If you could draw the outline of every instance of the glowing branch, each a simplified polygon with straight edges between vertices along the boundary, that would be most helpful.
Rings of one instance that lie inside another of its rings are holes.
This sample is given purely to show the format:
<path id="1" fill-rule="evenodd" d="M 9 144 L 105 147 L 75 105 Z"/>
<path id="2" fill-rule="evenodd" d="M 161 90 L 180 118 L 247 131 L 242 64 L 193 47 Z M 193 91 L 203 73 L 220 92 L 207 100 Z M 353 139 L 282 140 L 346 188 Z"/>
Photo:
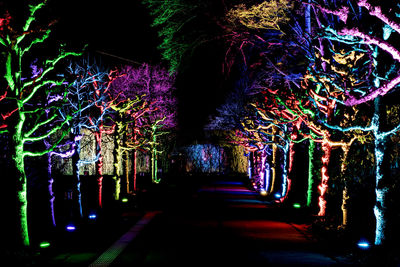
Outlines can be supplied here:
<path id="1" fill-rule="evenodd" d="M 27 195 L 27 180 L 24 163 L 26 156 L 40 156 L 50 152 L 59 144 L 68 132 L 67 125 L 70 117 L 66 116 L 64 122 L 57 119 L 56 113 L 62 101 L 49 102 L 45 109 L 38 103 L 44 103 L 52 97 L 63 94 L 64 86 L 63 81 L 49 79 L 49 74 L 53 72 L 60 61 L 68 56 L 78 56 L 80 53 L 62 51 L 53 58 L 40 63 L 42 71 L 39 75 L 26 72 L 30 68 L 25 64 L 29 61 L 24 55 L 32 50 L 33 45 L 42 43 L 48 38 L 49 30 L 39 26 L 32 30 L 32 24 L 36 19 L 36 12 L 44 7 L 47 1 L 39 1 L 38 5 L 30 5 L 28 16 L 20 29 L 13 29 L 9 24 L 9 16 L 0 20 L 0 42 L 5 48 L 1 55 L 4 69 L 4 77 L 7 88 L 7 110 L 1 115 L 15 127 L 7 127 L 7 131 L 10 136 L 10 154 L 13 164 L 11 173 L 15 174 L 16 196 L 16 208 L 18 216 L 16 229 L 20 229 L 19 233 L 14 235 L 18 237 L 18 245 L 29 246 L 28 222 L 27 209 L 28 202 Z M 61 135 L 52 146 L 46 149 L 33 152 L 37 147 L 35 143 L 44 139 L 60 130 Z"/>
<path id="2" fill-rule="evenodd" d="M 281 25 L 287 23 L 289 19 L 286 12 L 290 7 L 290 1 L 284 0 L 274 0 L 272 1 L 265 1 L 258 5 L 253 6 L 248 9 L 243 4 L 236 7 L 236 9 L 230 10 L 227 16 L 233 23 L 236 19 L 242 24 L 247 27 L 251 29 L 259 29 L 276 30 L 281 31 Z"/>

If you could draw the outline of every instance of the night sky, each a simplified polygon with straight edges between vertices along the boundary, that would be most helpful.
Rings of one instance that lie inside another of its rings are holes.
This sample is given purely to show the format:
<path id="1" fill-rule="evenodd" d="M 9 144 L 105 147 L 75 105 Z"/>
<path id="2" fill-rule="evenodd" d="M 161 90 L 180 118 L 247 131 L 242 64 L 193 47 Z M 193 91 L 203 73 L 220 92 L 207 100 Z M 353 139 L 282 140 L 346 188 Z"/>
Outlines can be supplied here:
<path id="1" fill-rule="evenodd" d="M 131 1 L 115 0 L 107 3 L 90 0 L 86 1 L 72 0 L 54 0 L 50 2 L 51 15 L 58 19 L 54 32 L 58 41 L 77 48 L 81 47 L 85 44 L 89 44 L 89 50 L 97 55 L 102 54 L 102 58 L 112 64 L 120 65 L 146 62 L 156 64 L 161 62 L 167 67 L 166 62 L 162 62 L 160 52 L 157 48 L 161 41 L 157 34 L 157 29 L 151 27 L 152 19 L 149 12 L 140 0 Z M 190 142 L 194 139 L 201 139 L 203 127 L 210 115 L 214 113 L 217 106 L 223 103 L 225 92 L 222 82 L 221 66 L 223 51 L 213 43 L 204 45 L 188 58 L 184 59 L 185 68 L 179 72 L 176 83 L 178 102 L 178 119 L 180 139 L 184 142 Z"/>
<path id="2" fill-rule="evenodd" d="M 88 45 L 87 51 L 93 56 L 100 56 L 103 63 L 116 67 L 128 64 L 135 65 L 143 63 L 157 64 L 161 63 L 168 69 L 167 62 L 161 61 L 161 54 L 157 47 L 161 42 L 156 28 L 151 27 L 152 19 L 147 8 L 143 5 L 141 0 L 128 1 L 124 0 L 115 0 L 106 2 L 90 0 L 49 0 L 46 8 L 42 10 L 38 18 L 45 25 L 51 21 L 56 20 L 49 40 L 55 48 L 64 43 L 68 49 L 79 50 Z M 187 143 L 203 137 L 203 127 L 207 122 L 210 115 L 214 114 L 217 107 L 223 103 L 228 87 L 222 72 L 222 65 L 224 53 L 222 43 L 214 42 L 204 42 L 196 51 L 183 59 L 184 68 L 179 70 L 176 83 L 178 103 L 178 120 L 180 139 Z M 0 1 L 0 9 L 9 9 L 11 14 L 18 14 L 20 22 L 25 19 L 28 5 L 31 1 L 25 0 Z M 193 35 L 209 34 L 211 36 L 218 34 L 211 22 L 215 19 L 204 16 L 201 21 L 206 26 L 201 26 L 201 32 L 197 32 L 198 29 L 186 29 Z M 217 5 L 219 1 L 209 3 L 211 16 L 217 17 L 220 11 Z M 45 49 L 39 53 L 46 53 Z"/>

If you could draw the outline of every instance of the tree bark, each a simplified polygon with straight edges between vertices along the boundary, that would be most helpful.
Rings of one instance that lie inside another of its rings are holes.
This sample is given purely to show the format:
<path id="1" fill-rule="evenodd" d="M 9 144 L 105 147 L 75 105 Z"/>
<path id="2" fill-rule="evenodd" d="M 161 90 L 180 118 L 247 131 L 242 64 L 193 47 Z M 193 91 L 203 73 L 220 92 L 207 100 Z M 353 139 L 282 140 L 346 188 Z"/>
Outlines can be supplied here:
<path id="1" fill-rule="evenodd" d="M 387 226 L 388 214 L 387 202 L 388 200 L 388 195 L 390 191 L 390 181 L 389 168 L 389 156 L 387 152 L 388 147 L 387 146 L 388 137 L 383 134 L 386 120 L 386 109 L 380 96 L 374 100 L 375 113 L 373 118 L 375 141 L 374 143 L 375 147 L 376 177 L 375 191 L 376 195 L 376 202 L 374 208 L 374 214 L 376 219 L 375 240 L 375 245 L 382 245 L 386 244 L 390 232 Z"/>
<path id="2" fill-rule="evenodd" d="M 311 139 L 309 139 L 309 143 L 308 154 L 309 155 L 308 160 L 308 176 L 307 195 L 307 207 L 311 207 L 312 200 L 313 196 L 314 174 L 315 170 L 315 159 L 316 143 Z"/>
<path id="3" fill-rule="evenodd" d="M 16 125 L 10 128 L 10 136 L 12 137 L 11 144 L 11 155 L 14 163 L 14 167 L 16 183 L 16 208 L 17 214 L 16 223 L 18 227 L 17 246 L 23 246 L 28 247 L 30 244 L 28 229 L 27 206 L 28 206 L 27 191 L 27 179 L 25 171 L 24 160 L 24 144 L 23 140 L 22 131 L 23 125 L 25 121 L 25 115 L 21 112 L 16 113 L 17 121 Z"/>

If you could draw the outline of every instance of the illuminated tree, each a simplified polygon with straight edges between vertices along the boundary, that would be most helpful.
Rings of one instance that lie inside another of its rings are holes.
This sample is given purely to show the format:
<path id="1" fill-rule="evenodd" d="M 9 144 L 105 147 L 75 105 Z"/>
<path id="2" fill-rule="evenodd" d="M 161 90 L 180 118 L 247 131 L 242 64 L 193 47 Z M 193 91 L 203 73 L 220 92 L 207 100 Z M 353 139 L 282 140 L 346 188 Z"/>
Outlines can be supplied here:
<path id="1" fill-rule="evenodd" d="M 89 119 L 90 124 L 92 125 L 94 129 L 93 133 L 96 141 L 96 155 L 98 155 L 96 162 L 98 189 L 98 201 L 99 207 L 102 207 L 103 175 L 103 164 L 102 143 L 104 134 L 111 135 L 115 129 L 115 124 L 111 120 L 110 114 L 113 112 L 113 108 L 115 105 L 116 98 L 112 97 L 109 91 L 111 83 L 117 78 L 116 71 L 108 71 L 102 67 L 95 65 L 94 68 L 96 72 L 94 73 L 102 73 L 99 79 L 93 81 L 94 90 L 91 101 L 95 103 L 96 110 L 91 112 Z"/>
<path id="2" fill-rule="evenodd" d="M 125 162 L 125 170 L 126 193 L 130 193 L 131 191 L 130 187 L 129 168 L 129 152 L 133 150 L 133 192 L 136 192 L 136 161 L 137 157 L 136 154 L 137 149 L 144 147 L 146 141 L 143 137 L 143 131 L 141 123 L 142 117 L 146 115 L 150 110 L 146 101 L 144 101 L 138 96 L 134 99 L 126 98 L 125 92 L 129 96 L 129 92 L 122 91 L 118 93 L 118 98 L 124 97 L 118 104 L 112 107 L 115 111 L 114 120 L 115 125 L 114 154 L 114 179 L 116 183 L 115 197 L 118 201 L 121 189 L 121 170 L 123 167 L 123 162 Z M 121 90 L 121 87 L 116 88 L 114 85 L 111 90 L 113 94 L 117 93 L 117 90 Z M 123 160 L 124 154 L 126 159 Z"/>
<path id="3" fill-rule="evenodd" d="M 399 51 L 393 43 L 395 39 L 391 33 L 400 33 L 398 23 L 391 19 L 384 7 L 372 5 L 369 1 L 360 0 L 355 2 L 363 13 L 365 25 L 361 26 L 360 18 L 350 10 L 349 6 L 344 5 L 334 13 L 343 22 L 349 25 L 349 27 L 326 27 L 323 36 L 341 48 L 342 52 L 335 52 L 336 58 L 331 64 L 337 63 L 346 66 L 342 72 L 342 79 L 331 80 L 327 79 L 324 81 L 343 94 L 343 98 L 335 100 L 344 106 L 351 106 L 360 105 L 364 103 L 368 104 L 373 101 L 374 114 L 370 120 L 364 121 L 364 125 L 332 125 L 332 122 L 328 122 L 329 127 L 335 130 L 345 132 L 357 130 L 362 131 L 370 131 L 374 137 L 375 152 L 376 184 L 375 190 L 376 196 L 376 204 L 374 208 L 376 222 L 375 245 L 383 245 L 387 241 L 390 231 L 387 227 L 388 216 L 388 194 L 390 194 L 390 178 L 388 164 L 387 146 L 390 137 L 400 130 L 400 126 L 387 120 L 387 109 L 384 96 L 396 90 L 400 80 L 398 75 Z M 351 65 L 358 56 L 360 63 Z M 329 8 L 324 8 L 324 12 L 332 12 Z"/>
<path id="4" fill-rule="evenodd" d="M 199 4 L 195 1 L 181 0 L 169 0 L 165 1 L 151 0 L 143 0 L 143 3 L 147 6 L 150 11 L 150 13 L 154 18 L 152 26 L 158 28 L 158 35 L 163 39 L 159 47 L 162 52 L 162 56 L 169 64 L 169 69 L 171 73 L 176 72 L 182 60 L 184 54 L 194 47 L 197 37 L 190 35 L 185 32 L 185 27 L 193 21 L 196 17 L 195 11 Z"/>
<path id="5" fill-rule="evenodd" d="M 232 23 L 236 23 L 236 21 L 250 29 L 256 29 L 271 30 L 282 31 L 281 26 L 286 23 L 288 23 L 290 19 L 287 15 L 287 12 L 291 7 L 290 1 L 286 0 L 275 0 L 271 1 L 265 1 L 257 5 L 252 6 L 248 8 L 243 4 L 241 4 L 232 9 L 228 12 L 227 17 Z"/>
<path id="6" fill-rule="evenodd" d="M 309 129 L 311 133 L 302 136 L 310 139 L 309 151 L 310 159 L 314 157 L 315 141 L 320 142 L 323 153 L 322 159 L 321 178 L 319 204 L 320 208 L 319 215 L 325 215 L 326 205 L 326 195 L 329 179 L 328 170 L 331 152 L 332 148 L 336 146 L 346 148 L 352 143 L 352 137 L 333 137 L 328 127 L 318 122 L 317 114 L 324 116 L 329 121 L 332 116 L 335 107 L 335 101 L 315 91 L 304 93 L 300 85 L 304 86 L 301 80 L 307 66 L 307 58 L 311 61 L 310 66 L 317 66 L 326 71 L 326 62 L 314 58 L 317 50 L 323 56 L 327 47 L 323 38 L 317 38 L 317 44 L 313 46 L 312 39 L 311 9 L 309 4 L 305 4 L 304 13 L 305 25 L 301 27 L 300 16 L 291 11 L 291 20 L 281 20 L 276 27 L 274 20 L 267 20 L 269 28 L 264 25 L 263 17 L 270 13 L 259 11 L 264 9 L 262 5 L 256 5 L 247 9 L 242 7 L 230 12 L 230 16 L 239 21 L 248 28 L 259 30 L 277 30 L 288 34 L 276 40 L 264 38 L 264 44 L 266 48 L 263 53 L 266 61 L 265 73 L 260 79 L 263 83 L 259 87 L 277 88 L 269 93 L 270 97 L 273 101 L 268 105 L 264 107 L 261 112 L 264 116 L 264 121 L 274 122 L 278 124 L 285 124 L 298 129 L 293 134 L 299 132 L 302 123 Z M 307 204 L 311 205 L 311 198 L 313 179 L 313 161 L 310 160 Z M 328 25 L 334 25 L 336 19 L 326 16 L 323 21 Z M 316 17 L 314 30 L 322 27 L 322 20 Z M 283 6 L 281 17 L 289 15 L 290 8 Z M 287 25 L 284 31 L 279 23 Z M 250 23 L 240 18 L 250 18 Z M 293 149 L 294 142 L 288 146 Z M 316 108 L 309 104 L 316 103 Z M 296 128 L 292 126 L 298 124 Z M 288 163 L 290 169 L 291 163 Z"/>
<path id="7" fill-rule="evenodd" d="M 69 139 L 66 144 L 62 144 L 62 151 L 58 150 L 55 155 L 64 158 L 72 158 L 73 175 L 75 176 L 76 180 L 75 194 L 78 202 L 79 216 L 83 216 L 80 185 L 81 167 L 86 164 L 95 163 L 99 158 L 100 154 L 96 154 L 93 158 L 84 158 L 81 152 L 82 146 L 82 138 L 84 134 L 84 128 L 88 131 L 97 131 L 97 124 L 93 124 L 93 121 L 99 121 L 92 118 L 95 116 L 96 104 L 102 101 L 106 96 L 105 94 L 98 98 L 94 99 L 95 89 L 95 84 L 103 81 L 108 74 L 108 72 L 99 69 L 94 60 L 91 63 L 89 59 L 80 59 L 82 60 L 71 61 L 66 70 L 66 74 L 71 80 L 66 93 L 67 101 L 59 111 L 62 117 L 66 117 L 70 113 L 72 117 L 68 124 L 70 128 Z M 69 144 L 69 149 L 65 150 L 67 144 Z M 100 117 L 105 114 L 99 114 Z"/>
<path id="8" fill-rule="evenodd" d="M 296 20 L 292 11 L 295 3 L 286 1 L 264 1 L 264 2 L 248 7 L 240 5 L 229 11 L 227 15 L 227 21 L 234 25 L 236 32 L 245 32 L 251 29 L 251 34 L 247 33 L 244 41 L 240 45 L 242 51 L 243 44 L 249 43 L 257 47 L 259 60 L 250 66 L 258 66 L 257 73 L 253 87 L 259 92 L 267 92 L 266 88 L 277 88 L 271 94 L 271 100 L 276 95 L 292 95 L 287 101 L 291 101 L 298 102 L 296 94 L 300 94 L 302 73 L 305 69 L 305 55 L 309 55 L 310 46 L 309 41 L 310 35 L 304 34 L 305 31 Z M 261 120 L 257 118 L 259 124 L 266 128 L 269 123 L 271 129 L 275 129 L 275 134 L 279 132 L 272 124 L 279 127 L 283 124 L 285 129 L 292 129 L 296 120 L 301 123 L 299 115 L 293 117 L 289 112 L 285 112 L 279 109 L 277 102 L 272 101 L 267 105 L 261 101 L 261 106 L 253 102 L 256 108 L 260 108 L 265 111 L 258 110 L 262 113 Z M 290 186 L 290 180 L 286 173 L 292 169 L 292 161 L 294 154 L 294 143 L 287 138 L 281 140 L 288 140 L 287 146 L 283 144 L 282 148 L 286 148 L 283 157 L 289 160 L 284 171 L 284 182 L 281 189 L 287 190 Z M 277 159 L 278 147 L 273 144 L 273 161 Z M 272 109 L 278 112 L 278 114 L 269 113 L 274 118 L 265 119 L 269 116 L 265 113 Z M 272 180 L 275 180 L 277 171 L 272 163 Z M 244 26 L 244 29 L 240 29 L 240 25 Z M 288 138 L 291 134 L 286 132 Z M 279 133 L 275 137 L 280 138 Z M 282 97 L 281 101 L 286 102 Z M 287 196 L 286 192 L 282 195 Z M 283 34 L 283 32 L 291 34 Z"/>
<path id="9" fill-rule="evenodd" d="M 13 162 L 13 177 L 16 181 L 16 207 L 18 216 L 17 223 L 19 231 L 18 238 L 18 245 L 29 246 L 28 224 L 27 217 L 27 177 L 25 171 L 25 157 L 42 156 L 53 150 L 61 141 L 68 132 L 67 124 L 72 116 L 67 116 L 63 121 L 58 114 L 58 105 L 65 101 L 63 81 L 51 76 L 57 64 L 66 57 L 72 55 L 78 55 L 78 53 L 68 52 L 63 49 L 52 59 L 44 60 L 43 64 L 37 63 L 43 70 L 33 78 L 25 72 L 28 66 L 24 65 L 33 47 L 46 41 L 51 31 L 49 26 L 38 28 L 34 22 L 37 17 L 37 13 L 43 8 L 46 2 L 42 2 L 38 4 L 29 6 L 28 17 L 23 24 L 21 29 L 14 28 L 11 17 L 7 14 L 1 21 L 0 42 L 4 66 L 5 89 L 1 95 L 7 96 L 2 102 L 10 110 L 4 114 L 7 133 L 10 139 L 10 151 Z M 59 139 L 49 148 L 41 149 L 40 143 L 45 139 L 59 131 L 63 131 Z M 56 99 L 48 107 L 46 99 L 53 97 Z M 46 127 L 51 124 L 51 128 Z"/>
<path id="10" fill-rule="evenodd" d="M 136 120 L 131 127 L 138 130 L 146 135 L 147 140 L 143 143 L 148 145 L 143 147 L 150 151 L 152 156 L 152 178 L 153 182 L 159 182 L 157 175 L 157 155 L 160 153 L 159 148 L 159 141 L 158 136 L 163 135 L 172 130 L 176 125 L 176 99 L 174 95 L 175 86 L 174 88 L 175 75 L 170 75 L 167 70 L 160 66 L 153 66 L 145 63 L 138 67 L 126 66 L 119 71 L 122 75 L 113 82 L 112 87 L 113 94 L 116 95 L 122 91 L 125 99 L 133 99 L 140 97 L 146 104 L 146 113 L 132 113 L 132 116 L 136 116 Z M 134 166 L 136 165 L 134 157 Z M 134 178 L 136 174 L 134 170 Z"/>

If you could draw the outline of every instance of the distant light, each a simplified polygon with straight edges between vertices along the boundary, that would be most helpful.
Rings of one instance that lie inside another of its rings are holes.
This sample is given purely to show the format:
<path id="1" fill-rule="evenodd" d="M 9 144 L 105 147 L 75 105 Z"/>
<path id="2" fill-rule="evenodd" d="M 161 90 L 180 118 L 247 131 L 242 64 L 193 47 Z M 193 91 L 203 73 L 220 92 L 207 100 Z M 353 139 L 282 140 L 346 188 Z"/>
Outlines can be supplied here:
<path id="1" fill-rule="evenodd" d="M 128 200 L 127 198 L 122 198 L 122 200 L 121 201 L 125 203 L 129 201 Z"/>
<path id="2" fill-rule="evenodd" d="M 93 220 L 97 218 L 97 215 L 93 213 L 91 214 L 89 214 L 88 218 Z"/>
<path id="3" fill-rule="evenodd" d="M 293 206 L 295 208 L 301 208 L 301 205 L 298 203 L 294 203 Z"/>
<path id="4" fill-rule="evenodd" d="M 276 193 L 275 195 L 274 193 L 275 198 L 281 198 L 281 194 L 280 193 Z"/>
<path id="5" fill-rule="evenodd" d="M 66 228 L 67 231 L 72 232 L 76 230 L 76 227 L 74 225 L 70 224 L 71 225 L 67 225 Z"/>
<path id="6" fill-rule="evenodd" d="M 50 247 L 50 243 L 46 241 L 44 241 L 39 244 L 40 248 L 46 248 Z"/>
<path id="7" fill-rule="evenodd" d="M 261 189 L 260 194 L 264 196 L 268 194 L 267 193 L 265 190 L 262 190 Z"/>
<path id="8" fill-rule="evenodd" d="M 370 246 L 369 242 L 367 241 L 359 241 L 357 245 L 360 249 L 368 249 Z"/>

